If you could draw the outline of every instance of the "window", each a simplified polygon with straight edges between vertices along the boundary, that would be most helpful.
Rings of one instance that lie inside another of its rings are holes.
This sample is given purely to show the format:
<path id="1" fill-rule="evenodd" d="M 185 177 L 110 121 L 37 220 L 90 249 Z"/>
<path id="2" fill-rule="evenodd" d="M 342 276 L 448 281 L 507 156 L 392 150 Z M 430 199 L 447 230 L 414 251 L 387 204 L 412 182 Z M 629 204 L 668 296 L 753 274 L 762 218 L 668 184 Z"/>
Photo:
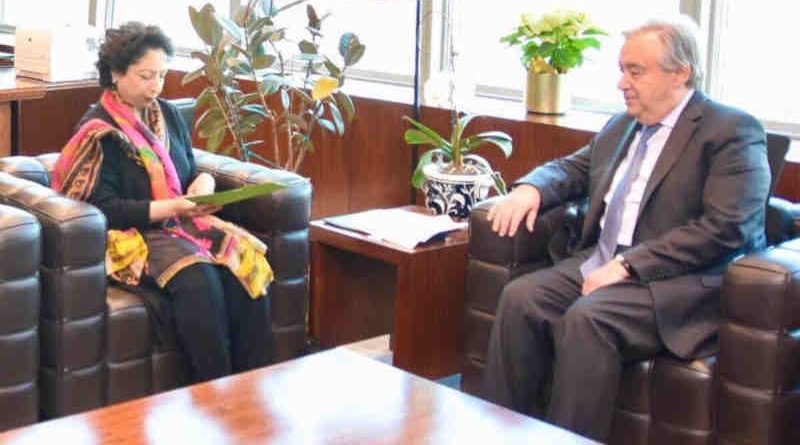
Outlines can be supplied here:
<path id="1" fill-rule="evenodd" d="M 109 7 L 111 22 L 114 27 L 128 21 L 138 21 L 148 24 L 157 25 L 163 29 L 179 52 L 188 52 L 188 48 L 196 48 L 202 46 L 202 41 L 196 34 L 190 20 L 189 11 L 189 5 L 199 9 L 207 3 L 212 4 L 217 12 L 228 15 L 231 7 L 231 0 L 115 0 Z"/>
<path id="2" fill-rule="evenodd" d="M 448 56 L 454 52 L 458 96 L 465 92 L 521 100 L 525 84 L 525 73 L 519 61 L 520 51 L 499 42 L 499 38 L 512 30 L 523 12 L 545 12 L 555 8 L 576 9 L 588 12 L 597 25 L 609 32 L 600 51 L 588 50 L 585 65 L 572 72 L 571 79 L 575 108 L 609 111 L 622 109 L 622 102 L 616 84 L 618 78 L 617 55 L 622 42 L 621 31 L 647 17 L 684 12 L 696 18 L 707 41 L 700 43 L 707 49 L 705 90 L 714 99 L 745 109 L 759 117 L 769 128 L 789 133 L 800 139 L 800 89 L 793 87 L 800 63 L 790 50 L 794 13 L 798 8 L 791 2 L 772 0 L 745 2 L 729 0 L 652 0 L 647 2 L 574 0 L 503 0 L 490 3 L 461 0 L 418 0 L 423 9 L 423 24 L 421 76 L 423 81 L 449 65 Z M 414 76 L 416 0 L 308 0 L 320 14 L 330 13 L 323 26 L 325 54 L 337 54 L 338 37 L 345 31 L 355 32 L 367 47 L 365 55 L 349 75 L 411 86 Z M 81 25 L 93 21 L 100 27 L 135 20 L 161 25 L 179 50 L 201 46 L 188 17 L 188 5 L 199 7 L 209 2 L 226 15 L 247 0 L 0 0 L 0 22 L 6 25 L 35 26 Z M 304 38 L 305 6 L 299 6 L 283 13 L 278 20 L 298 32 L 295 38 Z M 277 5 L 284 6 L 293 0 L 275 0 Z M 454 51 L 447 51 L 450 41 Z"/>
<path id="3" fill-rule="evenodd" d="M 338 39 L 345 32 L 354 32 L 367 47 L 363 58 L 353 67 L 352 76 L 378 80 L 411 84 L 414 71 L 414 48 L 415 0 L 312 0 L 308 3 L 313 5 L 319 16 L 331 13 L 323 22 L 322 29 L 324 37 L 322 41 L 322 52 L 333 57 L 338 56 Z M 303 30 L 306 23 L 306 7 L 296 6 L 279 15 L 277 22 L 295 32 L 288 36 L 295 40 L 304 39 L 309 35 Z"/>
<path id="4" fill-rule="evenodd" d="M 479 92 L 491 92 L 518 98 L 522 98 L 526 73 L 520 62 L 521 51 L 518 46 L 511 47 L 498 41 L 500 37 L 512 31 L 519 22 L 520 14 L 530 12 L 545 12 L 558 8 L 579 10 L 588 13 L 595 25 L 607 32 L 608 36 L 600 38 L 602 45 L 601 50 L 590 49 L 586 51 L 584 65 L 570 72 L 571 90 L 579 105 L 602 109 L 620 109 L 622 105 L 621 97 L 616 87 L 618 72 L 617 56 L 623 42 L 621 32 L 629 27 L 631 23 L 637 23 L 652 15 L 675 14 L 679 11 L 679 0 L 657 0 L 646 2 L 631 2 L 623 0 L 608 0 L 601 2 L 586 0 L 541 0 L 534 3 L 523 1 L 497 2 L 493 5 L 494 13 L 486 15 L 484 6 L 475 2 L 459 3 L 455 11 L 455 46 L 458 53 L 456 72 L 463 71 L 473 76 L 468 82 L 475 84 Z"/>
<path id="5" fill-rule="evenodd" d="M 710 95 L 726 103 L 746 109 L 766 122 L 769 127 L 800 137 L 800 89 L 795 85 L 800 71 L 800 63 L 793 48 L 793 32 L 799 8 L 793 4 L 776 0 L 764 0 L 757 2 L 735 2 L 727 0 L 719 0 L 714 3 L 712 14 L 715 29 L 711 62 L 709 66 L 710 81 L 708 90 Z"/>
<path id="6" fill-rule="evenodd" d="M 0 0 L 0 22 L 8 26 L 19 27 L 43 28 L 67 26 L 84 26 L 88 23 L 90 0 L 85 0 L 56 1 L 52 0 Z"/>

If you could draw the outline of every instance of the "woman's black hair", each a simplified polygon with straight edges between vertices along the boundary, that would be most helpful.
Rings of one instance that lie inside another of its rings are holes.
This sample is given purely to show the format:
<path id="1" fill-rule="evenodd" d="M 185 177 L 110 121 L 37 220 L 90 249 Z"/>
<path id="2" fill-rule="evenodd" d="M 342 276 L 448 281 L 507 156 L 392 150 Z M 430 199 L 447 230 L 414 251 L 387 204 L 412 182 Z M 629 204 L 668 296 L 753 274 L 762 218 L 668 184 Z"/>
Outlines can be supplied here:
<path id="1" fill-rule="evenodd" d="M 128 22 L 123 24 L 118 28 L 110 28 L 106 31 L 104 41 L 98 50 L 98 60 L 95 64 L 99 73 L 99 83 L 101 87 L 108 88 L 113 87 L 112 72 L 125 73 L 130 65 L 136 63 L 149 49 L 161 49 L 170 57 L 174 53 L 171 41 L 158 26 L 146 25 L 139 22 Z"/>

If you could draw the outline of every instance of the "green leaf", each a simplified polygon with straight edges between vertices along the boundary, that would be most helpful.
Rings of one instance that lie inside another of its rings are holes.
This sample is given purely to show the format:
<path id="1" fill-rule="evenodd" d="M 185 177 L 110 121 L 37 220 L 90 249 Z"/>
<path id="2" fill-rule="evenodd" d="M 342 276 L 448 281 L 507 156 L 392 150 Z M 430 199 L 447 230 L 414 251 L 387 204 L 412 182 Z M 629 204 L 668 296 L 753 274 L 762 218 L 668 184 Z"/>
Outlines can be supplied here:
<path id="1" fill-rule="evenodd" d="M 306 8 L 306 13 L 308 21 L 308 29 L 319 31 L 321 27 L 321 22 L 314 8 L 311 4 L 308 4 Z"/>
<path id="2" fill-rule="evenodd" d="M 418 189 L 424 184 L 425 178 L 423 172 L 423 167 L 431 162 L 434 154 L 440 153 L 441 155 L 442 151 L 438 149 L 434 149 L 426 152 L 421 155 L 419 159 L 416 167 L 412 175 L 411 182 L 412 186 Z"/>
<path id="3" fill-rule="evenodd" d="M 244 32 L 240 26 L 236 24 L 233 20 L 224 15 L 215 13 L 213 16 L 216 21 L 234 40 L 237 44 L 242 42 L 244 39 Z"/>
<path id="4" fill-rule="evenodd" d="M 461 116 L 457 121 L 456 125 L 453 126 L 450 139 L 453 146 L 460 146 L 462 141 L 463 133 L 466 129 L 469 124 L 477 115 L 468 113 Z"/>
<path id="5" fill-rule="evenodd" d="M 251 131 L 258 125 L 265 120 L 260 116 L 255 114 L 249 114 L 242 117 L 240 122 L 241 126 Z"/>
<path id="6" fill-rule="evenodd" d="M 338 48 L 339 53 L 342 57 L 346 66 L 352 66 L 360 60 L 365 51 L 365 46 L 360 41 L 357 35 L 351 32 L 343 34 L 340 38 Z"/>
<path id="7" fill-rule="evenodd" d="M 197 58 L 205 64 L 207 64 L 210 59 L 208 54 L 198 51 L 193 51 L 189 54 L 194 58 Z"/>
<path id="8" fill-rule="evenodd" d="M 225 122 L 224 117 L 220 110 L 217 107 L 213 106 L 203 112 L 197 120 L 196 127 L 198 130 L 198 135 L 203 138 L 207 138 L 221 127 L 225 128 Z"/>
<path id="9" fill-rule="evenodd" d="M 333 122 L 327 119 L 321 118 L 317 120 L 318 124 L 323 128 L 328 131 L 332 133 L 337 133 L 337 130 Z"/>
<path id="10" fill-rule="evenodd" d="M 272 0 L 261 0 L 260 3 L 261 9 L 263 13 L 267 16 L 272 16 L 274 11 L 274 7 L 273 2 Z"/>
<path id="11" fill-rule="evenodd" d="M 340 68 L 334 63 L 326 57 L 323 63 L 330 76 L 336 78 L 339 82 L 340 87 L 343 83 L 344 77 Z"/>
<path id="12" fill-rule="evenodd" d="M 197 97 L 197 100 L 195 105 L 195 109 L 198 110 L 203 108 L 209 106 L 214 99 L 215 89 L 212 87 L 207 87 L 203 89 Z"/>
<path id="13" fill-rule="evenodd" d="M 437 147 L 446 147 L 450 149 L 450 142 L 445 139 L 435 131 L 415 120 L 407 116 L 403 116 L 403 119 L 412 124 L 416 129 L 410 129 L 406 130 L 404 137 L 407 143 L 414 145 L 423 144 L 428 144 Z"/>
<path id="14" fill-rule="evenodd" d="M 346 118 L 347 123 L 352 122 L 355 114 L 355 107 L 351 98 L 347 94 L 340 90 L 333 93 L 334 98 L 340 110 L 344 110 L 344 115 Z"/>
<path id="15" fill-rule="evenodd" d="M 255 103 L 260 102 L 259 97 L 260 99 L 260 95 L 259 93 L 254 91 L 249 93 L 243 94 L 241 99 L 243 104 L 244 103 Z"/>
<path id="16" fill-rule="evenodd" d="M 503 196 L 508 194 L 506 183 L 502 177 L 501 173 L 497 171 L 493 171 L 491 174 L 491 179 L 492 177 L 494 187 L 498 195 Z"/>
<path id="17" fill-rule="evenodd" d="M 335 102 L 327 102 L 333 121 L 336 126 L 337 130 L 337 134 L 341 136 L 345 133 L 346 127 L 344 122 L 340 111 Z"/>
<path id="18" fill-rule="evenodd" d="M 265 69 L 271 67 L 275 63 L 276 59 L 275 55 L 266 54 L 257 56 L 253 59 L 253 68 L 257 70 Z"/>
<path id="19" fill-rule="evenodd" d="M 274 28 L 274 23 L 271 16 L 267 15 L 268 16 L 261 17 L 256 20 L 251 27 L 255 32 L 262 33 L 266 33 L 271 32 Z"/>
<path id="20" fill-rule="evenodd" d="M 282 77 L 275 74 L 268 74 L 263 77 L 262 82 L 265 91 L 265 95 L 271 95 L 278 91 L 282 85 L 286 84 L 286 80 Z"/>
<path id="21" fill-rule="evenodd" d="M 310 41 L 304 39 L 304 40 L 300 41 L 298 45 L 298 47 L 301 52 L 301 53 L 308 54 L 318 54 L 317 47 Z"/>
<path id="22" fill-rule="evenodd" d="M 286 89 L 281 89 L 280 92 L 281 103 L 284 110 L 288 110 L 291 104 L 291 99 Z"/>
<path id="23" fill-rule="evenodd" d="M 215 18 L 216 13 L 214 7 L 210 4 L 205 4 L 200 10 L 190 7 L 190 18 L 196 33 L 201 39 L 205 43 L 210 46 L 217 46 L 222 35 L 222 30 Z"/>
<path id="24" fill-rule="evenodd" d="M 267 110 L 264 109 L 263 105 L 259 104 L 251 104 L 242 106 L 242 110 L 261 116 L 264 118 L 269 118 L 270 116 Z"/>
<path id="25" fill-rule="evenodd" d="M 204 70 L 205 69 L 201 68 L 194 71 L 188 73 L 183 76 L 182 81 L 182 86 L 185 86 L 190 83 L 194 81 L 203 77 L 204 75 Z"/>
<path id="26" fill-rule="evenodd" d="M 513 142 L 511 137 L 504 132 L 496 131 L 489 131 L 473 135 L 465 139 L 462 149 L 463 152 L 468 152 L 484 144 L 494 145 L 502 151 L 506 158 L 510 156 L 513 150 Z"/>
<path id="27" fill-rule="evenodd" d="M 226 133 L 226 126 L 221 126 L 211 133 L 206 142 L 208 150 L 212 152 L 218 150 L 220 145 L 223 140 Z"/>

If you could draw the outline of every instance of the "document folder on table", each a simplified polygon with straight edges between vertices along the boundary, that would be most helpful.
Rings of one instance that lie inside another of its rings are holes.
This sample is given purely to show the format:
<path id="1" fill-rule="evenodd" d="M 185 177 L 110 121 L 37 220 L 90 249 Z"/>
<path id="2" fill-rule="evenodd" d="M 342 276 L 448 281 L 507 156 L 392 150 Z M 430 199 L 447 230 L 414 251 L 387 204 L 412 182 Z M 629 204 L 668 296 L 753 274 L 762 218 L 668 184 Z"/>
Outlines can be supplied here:
<path id="1" fill-rule="evenodd" d="M 325 223 L 337 227 L 361 233 L 397 245 L 406 249 L 414 249 L 418 244 L 430 241 L 438 236 L 467 227 L 467 222 L 455 222 L 447 215 L 434 215 L 414 212 L 397 208 L 390 209 L 377 209 L 345 215 L 324 218 Z"/>

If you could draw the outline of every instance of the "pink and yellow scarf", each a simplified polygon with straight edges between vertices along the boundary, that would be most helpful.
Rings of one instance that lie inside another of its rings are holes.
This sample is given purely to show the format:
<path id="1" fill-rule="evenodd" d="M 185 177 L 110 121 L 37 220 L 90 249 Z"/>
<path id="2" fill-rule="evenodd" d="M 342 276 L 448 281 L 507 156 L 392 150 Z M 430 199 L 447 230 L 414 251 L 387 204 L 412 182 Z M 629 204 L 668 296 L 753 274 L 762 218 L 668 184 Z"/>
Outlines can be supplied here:
<path id="1" fill-rule="evenodd" d="M 147 171 L 153 200 L 168 199 L 181 196 L 181 185 L 173 163 L 165 146 L 165 127 L 159 104 L 154 102 L 147 111 L 147 126 L 136 117 L 130 107 L 122 103 L 114 92 L 107 90 L 101 95 L 100 104 L 112 118 L 117 127 L 101 119 L 92 119 L 84 123 L 63 149 L 54 169 L 52 183 L 54 189 L 73 199 L 88 200 L 98 179 L 103 157 L 101 139 L 112 132 L 127 143 L 123 144 Z M 211 262 L 227 266 L 234 274 L 253 298 L 263 295 L 273 278 L 273 272 L 265 257 L 266 245 L 246 230 L 213 216 L 176 220 L 167 230 L 195 244 L 200 252 L 180 260 L 166 272 L 155 278 L 162 287 L 182 268 L 198 262 Z M 138 284 L 142 273 L 147 271 L 147 259 L 149 252 L 143 236 L 134 227 L 126 230 L 109 230 L 106 257 L 107 274 L 118 281 L 133 285 Z M 211 231 L 222 231 L 223 237 L 205 237 Z"/>

